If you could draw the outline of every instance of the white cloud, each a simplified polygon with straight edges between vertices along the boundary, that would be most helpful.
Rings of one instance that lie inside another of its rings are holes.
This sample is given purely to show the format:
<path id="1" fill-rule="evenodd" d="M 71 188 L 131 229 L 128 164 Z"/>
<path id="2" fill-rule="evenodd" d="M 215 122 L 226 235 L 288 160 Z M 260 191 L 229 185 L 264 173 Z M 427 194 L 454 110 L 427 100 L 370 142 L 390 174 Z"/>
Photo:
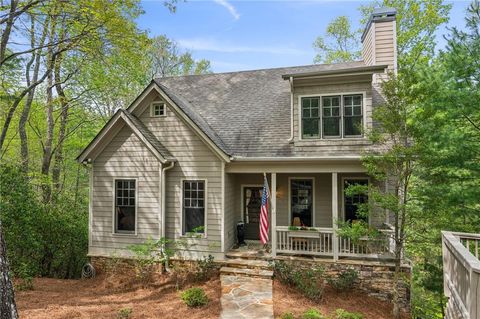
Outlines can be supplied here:
<path id="1" fill-rule="evenodd" d="M 237 45 L 229 43 L 223 43 L 207 38 L 194 38 L 190 39 L 180 39 L 176 41 L 182 48 L 198 51 L 208 51 L 224 53 L 261 53 L 281 55 L 311 55 L 312 52 L 286 46 L 278 46 L 274 45 L 266 46 L 249 46 Z"/>
<path id="2" fill-rule="evenodd" d="M 216 3 L 226 8 L 229 12 L 234 18 L 236 20 L 240 19 L 240 15 L 234 6 L 226 0 L 212 0 Z"/>

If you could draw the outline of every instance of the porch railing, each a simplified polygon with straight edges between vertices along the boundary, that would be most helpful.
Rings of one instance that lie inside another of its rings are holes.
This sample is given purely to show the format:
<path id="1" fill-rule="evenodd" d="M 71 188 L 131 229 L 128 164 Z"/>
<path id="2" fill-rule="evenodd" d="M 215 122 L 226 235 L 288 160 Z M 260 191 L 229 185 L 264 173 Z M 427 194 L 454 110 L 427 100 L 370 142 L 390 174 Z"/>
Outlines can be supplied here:
<path id="1" fill-rule="evenodd" d="M 442 235 L 444 283 L 444 293 L 449 299 L 447 306 L 446 317 L 448 319 L 458 318 L 465 319 L 480 319 L 480 259 L 479 261 L 480 234 L 474 234 L 450 232 L 444 231 Z"/>
<path id="2" fill-rule="evenodd" d="M 394 251 L 393 231 L 389 229 L 387 230 L 382 230 L 382 236 L 376 239 L 362 238 L 354 242 L 350 238 L 338 237 L 334 234 L 334 228 L 317 228 L 305 230 L 289 230 L 289 226 L 276 226 L 276 252 L 282 254 L 309 255 L 342 257 L 379 258 L 392 258 Z"/>

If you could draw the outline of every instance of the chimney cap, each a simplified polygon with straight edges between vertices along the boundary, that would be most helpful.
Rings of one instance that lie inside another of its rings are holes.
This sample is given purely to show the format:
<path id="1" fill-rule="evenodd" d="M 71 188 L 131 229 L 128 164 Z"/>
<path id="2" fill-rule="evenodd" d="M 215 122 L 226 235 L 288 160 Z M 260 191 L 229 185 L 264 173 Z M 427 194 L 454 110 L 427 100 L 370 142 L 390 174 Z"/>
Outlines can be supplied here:
<path id="1" fill-rule="evenodd" d="M 396 19 L 397 10 L 395 8 L 389 7 L 380 7 L 382 8 L 377 8 L 373 10 L 367 23 L 361 38 L 362 43 L 368 31 L 371 26 L 372 22 L 381 21 L 391 21 Z"/>

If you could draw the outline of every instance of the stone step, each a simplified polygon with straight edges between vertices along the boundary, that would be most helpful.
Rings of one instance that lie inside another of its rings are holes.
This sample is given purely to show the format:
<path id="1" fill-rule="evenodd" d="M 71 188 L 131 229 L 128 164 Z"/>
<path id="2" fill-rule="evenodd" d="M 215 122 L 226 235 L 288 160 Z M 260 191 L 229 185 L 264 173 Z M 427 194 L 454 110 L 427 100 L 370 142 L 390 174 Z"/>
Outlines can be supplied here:
<path id="1" fill-rule="evenodd" d="M 224 266 L 226 267 L 221 267 L 220 272 L 221 275 L 228 275 L 239 276 L 254 277 L 258 278 L 271 279 L 273 275 L 273 271 L 271 270 L 258 269 L 240 268 L 228 267 Z"/>
<path id="2" fill-rule="evenodd" d="M 220 260 L 216 261 L 223 266 L 227 267 L 245 269 L 256 269 L 271 270 L 272 266 L 268 261 L 262 260 L 246 259 L 236 258 L 228 258 L 230 259 Z"/>
<path id="3" fill-rule="evenodd" d="M 260 260 L 267 261 L 272 260 L 272 259 L 271 255 L 262 251 L 238 251 L 232 250 L 225 254 L 225 256 L 229 259 L 234 259 L 255 260 Z"/>

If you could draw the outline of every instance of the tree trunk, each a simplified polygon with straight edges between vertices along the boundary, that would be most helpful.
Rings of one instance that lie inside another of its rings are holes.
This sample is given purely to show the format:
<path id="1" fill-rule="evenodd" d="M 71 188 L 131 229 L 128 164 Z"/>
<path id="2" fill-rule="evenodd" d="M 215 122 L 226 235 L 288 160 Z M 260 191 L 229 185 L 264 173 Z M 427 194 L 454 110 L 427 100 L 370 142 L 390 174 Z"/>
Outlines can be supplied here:
<path id="1" fill-rule="evenodd" d="M 0 61 L 2 64 L 5 58 L 7 46 L 15 19 L 16 14 L 16 10 L 18 5 L 19 0 L 11 0 L 10 3 L 10 8 L 4 29 L 3 30 L 0 42 Z"/>
<path id="2" fill-rule="evenodd" d="M 31 107 L 35 93 L 36 88 L 35 87 L 28 92 L 26 101 L 19 120 L 19 126 L 18 128 L 21 145 L 21 153 L 22 169 L 24 172 L 28 172 L 29 161 L 28 146 L 28 138 L 25 127 L 29 117 Z M 42 48 L 32 52 L 32 56 L 26 67 L 26 76 L 27 86 L 30 86 L 32 82 L 37 82 L 41 61 Z M 35 40 L 35 19 L 31 15 L 31 49 L 35 48 L 36 41 Z M 43 46 L 46 38 L 48 27 L 48 21 L 46 18 L 39 43 L 39 47 Z M 35 62 L 32 78 L 30 78 L 30 67 Z"/>
<path id="3" fill-rule="evenodd" d="M 0 282 L 0 319 L 14 319 L 18 318 L 15 300 L 13 285 L 10 279 L 9 274 L 9 266 L 7 258 L 7 254 L 5 240 L 3 236 L 3 232 L 1 223 L 0 219 L 0 273 L 1 277 Z"/>
<path id="4" fill-rule="evenodd" d="M 54 165 L 52 171 L 52 181 L 54 189 L 57 194 L 61 189 L 60 180 L 61 171 L 63 163 L 63 149 L 64 141 L 66 134 L 66 130 L 67 122 L 69 114 L 69 102 L 68 102 L 64 91 L 61 85 L 60 68 L 60 55 L 59 57 L 59 61 L 56 65 L 55 70 L 55 85 L 56 91 L 58 95 L 62 109 L 60 120 L 60 126 L 58 136 L 58 143 L 56 147 L 55 154 Z"/>

